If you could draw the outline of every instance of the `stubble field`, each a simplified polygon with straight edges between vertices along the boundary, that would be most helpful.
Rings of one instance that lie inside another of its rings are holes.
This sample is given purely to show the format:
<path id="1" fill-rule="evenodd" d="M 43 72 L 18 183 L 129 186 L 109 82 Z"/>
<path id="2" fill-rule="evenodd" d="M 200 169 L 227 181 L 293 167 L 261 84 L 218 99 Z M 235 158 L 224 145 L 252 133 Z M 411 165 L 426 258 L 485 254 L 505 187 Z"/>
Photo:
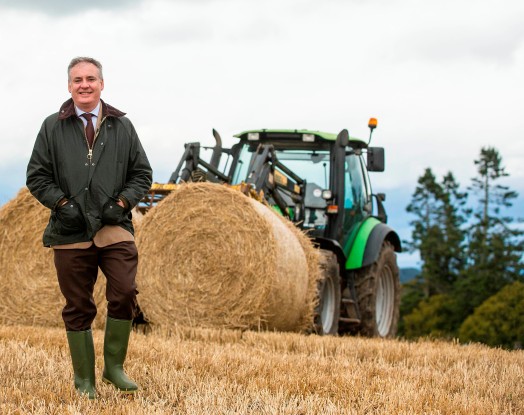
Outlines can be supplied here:
<path id="1" fill-rule="evenodd" d="M 11 414 L 306 414 L 524 414 L 524 352 L 493 349 L 484 346 L 428 341 L 410 342 L 349 337 L 324 337 L 284 333 L 255 332 L 178 328 L 169 332 L 133 333 L 126 365 L 127 372 L 141 385 L 141 391 L 132 399 L 124 397 L 101 382 L 103 331 L 94 330 L 99 399 L 90 402 L 74 393 L 70 360 L 64 329 L 21 326 L 0 326 L 0 414 Z"/>

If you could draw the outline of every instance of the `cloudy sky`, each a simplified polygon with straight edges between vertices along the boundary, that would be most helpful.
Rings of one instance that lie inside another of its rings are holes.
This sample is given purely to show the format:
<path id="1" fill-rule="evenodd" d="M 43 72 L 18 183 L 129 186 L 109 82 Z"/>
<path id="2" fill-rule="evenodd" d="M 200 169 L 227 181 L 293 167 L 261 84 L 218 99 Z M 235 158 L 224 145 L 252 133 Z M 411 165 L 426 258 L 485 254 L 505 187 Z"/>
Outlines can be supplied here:
<path id="1" fill-rule="evenodd" d="M 515 212 L 524 217 L 522 205 L 524 190 L 524 2 L 520 0 L 451 0 L 429 1 L 405 0 L 171 0 L 124 0 L 79 2 L 67 0 L 31 1 L 0 1 L 0 108 L 2 129 L 0 159 L 0 205 L 12 198 L 25 183 L 25 168 L 42 121 L 68 99 L 66 67 L 73 56 L 93 56 L 104 64 L 105 89 L 102 98 L 127 113 L 138 131 L 155 172 L 154 181 L 165 182 L 178 162 L 185 142 L 198 141 L 213 145 L 212 128 L 218 129 L 227 145 L 233 144 L 232 134 L 251 128 L 304 128 L 336 132 L 346 127 L 352 136 L 368 138 L 367 122 L 370 116 L 378 118 L 379 125 L 373 136 L 373 144 L 386 147 L 387 172 L 372 175 L 375 192 L 386 192 L 390 223 L 406 239 L 410 234 L 405 208 L 423 170 L 430 166 L 439 177 L 451 170 L 465 188 L 475 174 L 473 162 L 482 146 L 495 146 L 502 154 L 509 177 L 507 184 L 520 193 Z M 401 254 L 400 265 L 413 264 L 413 257 Z"/>

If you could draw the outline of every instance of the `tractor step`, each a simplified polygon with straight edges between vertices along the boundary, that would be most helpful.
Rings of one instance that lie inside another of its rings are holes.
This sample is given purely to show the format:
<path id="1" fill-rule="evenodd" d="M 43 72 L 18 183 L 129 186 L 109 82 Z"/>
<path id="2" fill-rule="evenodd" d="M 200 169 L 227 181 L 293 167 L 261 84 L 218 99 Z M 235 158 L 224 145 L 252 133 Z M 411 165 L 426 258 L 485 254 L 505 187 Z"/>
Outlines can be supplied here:
<path id="1" fill-rule="evenodd" d="M 361 320 L 357 318 L 353 318 L 341 317 L 339 319 L 340 322 L 351 324 L 360 324 L 361 322 Z"/>

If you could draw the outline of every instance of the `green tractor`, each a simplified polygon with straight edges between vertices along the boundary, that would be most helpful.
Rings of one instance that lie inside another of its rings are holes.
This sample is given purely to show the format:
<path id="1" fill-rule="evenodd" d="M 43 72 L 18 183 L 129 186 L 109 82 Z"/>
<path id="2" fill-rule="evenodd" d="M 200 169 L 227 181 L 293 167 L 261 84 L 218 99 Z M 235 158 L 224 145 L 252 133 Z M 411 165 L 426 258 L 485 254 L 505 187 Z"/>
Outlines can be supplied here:
<path id="1" fill-rule="evenodd" d="M 368 171 L 384 172 L 384 148 L 370 146 L 365 141 L 352 137 L 344 130 L 337 134 L 306 130 L 281 130 L 263 129 L 245 131 L 234 136 L 240 140 L 229 149 L 223 147 L 219 134 L 213 129 L 216 145 L 210 148 L 201 147 L 199 143 L 186 143 L 184 155 L 170 179 L 170 183 L 204 180 L 239 185 L 262 196 L 277 211 L 287 217 L 308 234 L 319 248 L 322 277 L 318 287 L 319 301 L 313 328 L 318 334 L 357 333 L 371 337 L 395 337 L 399 316 L 400 289 L 399 274 L 395 252 L 402 252 L 399 236 L 386 224 L 387 218 L 383 204 L 386 195 L 372 193 Z M 207 161 L 200 157 L 201 150 L 213 151 Z M 372 133 L 377 121 L 371 118 L 369 126 Z M 148 202 L 153 205 L 154 196 Z"/>

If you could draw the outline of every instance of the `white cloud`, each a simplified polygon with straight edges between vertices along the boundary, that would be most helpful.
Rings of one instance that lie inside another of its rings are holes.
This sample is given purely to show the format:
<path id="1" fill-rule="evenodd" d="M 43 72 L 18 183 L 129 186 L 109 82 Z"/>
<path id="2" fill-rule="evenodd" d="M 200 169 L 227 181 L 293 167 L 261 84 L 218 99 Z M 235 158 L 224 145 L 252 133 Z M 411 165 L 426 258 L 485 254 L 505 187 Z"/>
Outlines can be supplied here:
<path id="1" fill-rule="evenodd" d="M 183 150 L 183 142 L 196 141 L 213 144 L 211 129 L 216 128 L 229 146 L 234 133 L 251 128 L 306 128 L 337 132 L 346 127 L 353 136 L 368 137 L 367 121 L 370 116 L 378 117 L 379 123 L 372 144 L 386 147 L 387 173 L 373 176 L 376 191 L 406 188 L 411 192 L 425 167 L 432 167 L 438 176 L 452 170 L 464 186 L 475 173 L 473 162 L 483 145 L 497 146 L 512 177 L 523 178 L 524 152 L 522 106 L 524 62 L 524 2 L 499 0 L 422 2 L 413 0 L 379 1 L 253 1 L 233 0 L 211 1 L 154 1 L 92 3 L 93 7 L 77 13 L 54 10 L 66 2 L 17 2 L 17 10 L 0 1 L 0 38 L 2 42 L 0 90 L 0 111 L 3 115 L 0 164 L 26 164 L 36 135 L 45 116 L 55 111 L 67 97 L 66 68 L 71 57 L 90 54 L 103 62 L 105 79 L 104 100 L 127 112 L 138 130 L 155 170 L 155 180 L 167 181 Z"/>
<path id="2" fill-rule="evenodd" d="M 399 39 L 404 45 L 399 56 L 401 59 L 418 60 L 428 60 L 433 63 L 443 63 L 451 61 L 467 62 L 472 60 L 482 64 L 496 63 L 501 64 L 512 64 L 516 53 L 523 45 L 524 39 L 524 28 L 522 24 L 522 18 L 524 14 L 524 4 L 516 2 L 496 2 L 489 0 L 479 1 L 474 3 L 463 0 L 424 3 L 423 7 L 409 8 L 410 24 L 406 26 L 407 30 Z"/>
<path id="3" fill-rule="evenodd" d="M 83 3 L 67 0 L 47 0 L 44 2 L 37 0 L 18 0 L 15 2 L 8 0 L 0 0 L 0 9 L 11 10 L 16 10 L 36 12 L 51 16 L 55 16 L 81 14 L 89 10 L 106 10 L 109 8 L 113 10 L 118 9 L 131 7 L 142 2 L 144 0 L 113 0 L 109 3 L 103 0 L 93 0 Z"/>

